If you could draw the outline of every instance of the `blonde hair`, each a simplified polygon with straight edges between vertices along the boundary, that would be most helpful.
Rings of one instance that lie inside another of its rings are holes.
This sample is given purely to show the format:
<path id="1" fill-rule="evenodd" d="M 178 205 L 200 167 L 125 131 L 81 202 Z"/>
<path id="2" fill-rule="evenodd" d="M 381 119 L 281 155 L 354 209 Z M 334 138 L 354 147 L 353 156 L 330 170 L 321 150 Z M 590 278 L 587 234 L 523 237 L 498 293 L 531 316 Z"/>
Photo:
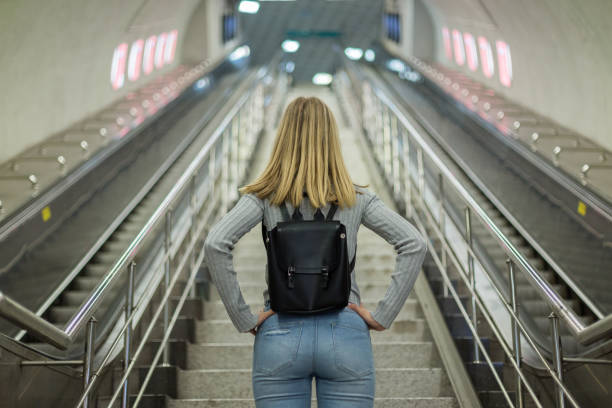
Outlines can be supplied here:
<path id="1" fill-rule="evenodd" d="M 300 205 L 305 190 L 313 207 L 318 208 L 325 206 L 327 202 L 334 202 L 341 208 L 354 206 L 357 192 L 355 186 L 366 187 L 353 183 L 344 164 L 339 140 L 337 123 L 331 111 L 323 101 L 316 97 L 299 97 L 293 100 L 287 107 L 282 117 L 276 136 L 272 153 L 266 168 L 253 182 L 238 189 L 242 193 L 252 193 L 261 199 L 270 197 L 270 204 L 279 205 L 289 198 L 294 208 Z"/>

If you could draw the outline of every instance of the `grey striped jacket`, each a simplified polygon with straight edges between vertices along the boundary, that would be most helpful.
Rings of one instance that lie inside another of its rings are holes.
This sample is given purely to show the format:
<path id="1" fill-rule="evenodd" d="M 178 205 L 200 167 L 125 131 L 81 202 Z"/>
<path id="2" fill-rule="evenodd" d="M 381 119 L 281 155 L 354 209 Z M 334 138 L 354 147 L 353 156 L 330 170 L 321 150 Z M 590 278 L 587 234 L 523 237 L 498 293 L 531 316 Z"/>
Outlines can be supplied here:
<path id="1" fill-rule="evenodd" d="M 393 246 L 397 254 L 395 267 L 386 293 L 372 313 L 372 317 L 384 327 L 389 328 L 403 306 L 415 282 L 426 254 L 427 244 L 416 228 L 402 216 L 392 210 L 373 192 L 365 188 L 354 186 L 358 192 L 356 202 L 352 207 L 343 209 L 338 207 L 333 219 L 341 221 L 346 226 L 348 255 L 351 261 L 356 249 L 358 228 L 362 224 L 382 237 Z M 232 250 L 240 238 L 263 220 L 265 226 L 269 231 L 279 222 L 283 220 L 280 207 L 270 204 L 268 198 L 261 200 L 256 195 L 248 193 L 241 196 L 234 207 L 225 214 L 210 230 L 204 243 L 205 259 L 212 279 L 226 308 L 231 321 L 239 332 L 247 332 L 258 324 L 258 311 L 252 312 L 249 305 L 244 300 L 233 264 Z M 359 262 L 357 262 L 351 274 L 351 291 L 348 302 L 360 304 L 361 299 L 355 276 L 359 271 Z M 300 204 L 300 211 L 305 219 L 312 219 L 316 210 L 305 197 Z M 263 290 L 263 303 L 269 301 L 268 288 Z M 328 203 L 321 210 L 325 216 L 330 207 Z M 287 201 L 290 215 L 295 208 Z M 264 273 L 267 287 L 268 278 L 266 266 Z"/>

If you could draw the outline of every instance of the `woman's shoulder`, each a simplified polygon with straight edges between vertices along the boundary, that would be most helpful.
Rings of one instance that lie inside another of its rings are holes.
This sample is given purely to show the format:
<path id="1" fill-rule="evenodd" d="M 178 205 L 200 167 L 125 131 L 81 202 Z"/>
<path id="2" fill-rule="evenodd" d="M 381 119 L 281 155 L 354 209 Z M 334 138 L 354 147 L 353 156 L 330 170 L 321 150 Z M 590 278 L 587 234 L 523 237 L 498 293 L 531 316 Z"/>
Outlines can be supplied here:
<path id="1" fill-rule="evenodd" d="M 241 199 L 248 199 L 253 200 L 256 204 L 262 208 L 264 208 L 265 204 L 265 200 L 268 198 L 264 199 L 259 198 L 256 194 L 249 192 L 242 194 Z"/>
<path id="2" fill-rule="evenodd" d="M 360 200 L 365 200 L 366 202 L 374 196 L 375 194 L 374 192 L 367 188 L 354 184 L 354 187 L 357 194 L 357 199 Z"/>

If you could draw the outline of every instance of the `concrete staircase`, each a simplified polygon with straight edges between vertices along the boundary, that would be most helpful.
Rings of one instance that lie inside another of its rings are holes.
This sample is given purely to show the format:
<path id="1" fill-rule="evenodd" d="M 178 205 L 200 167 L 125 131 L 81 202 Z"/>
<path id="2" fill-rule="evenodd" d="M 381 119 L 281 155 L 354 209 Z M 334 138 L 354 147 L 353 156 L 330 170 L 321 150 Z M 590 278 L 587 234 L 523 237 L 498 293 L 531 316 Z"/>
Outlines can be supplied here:
<path id="1" fill-rule="evenodd" d="M 225 407 L 230 408 L 255 407 L 252 395 L 252 380 L 251 373 L 254 337 L 249 333 L 239 333 L 232 324 L 214 286 L 210 286 L 210 298 L 203 303 L 203 319 L 195 321 L 194 342 L 187 343 L 184 369 L 177 369 L 176 399 L 168 399 L 167 406 L 179 408 L 208 407 Z M 375 407 L 394 407 L 443 408 L 458 407 L 451 385 L 442 364 L 416 297 L 412 294 L 391 327 L 383 332 L 371 331 L 376 371 Z M 358 235 L 359 249 L 357 256 L 356 273 L 363 303 L 370 311 L 375 310 L 376 304 L 385 294 L 394 267 L 395 255 L 393 248 L 370 230 L 361 228 Z M 263 291 L 265 287 L 265 253 L 259 230 L 255 227 L 239 241 L 234 250 L 234 263 L 243 295 L 254 314 L 263 309 Z M 313 378 L 312 391 L 312 406 L 317 407 L 315 383 Z"/>
<path id="2" fill-rule="evenodd" d="M 211 284 L 208 297 L 201 304 L 202 309 L 189 315 L 200 317 L 187 325 L 190 340 L 183 349 L 178 368 L 170 374 L 171 380 L 163 382 L 172 389 L 166 395 L 162 406 L 172 408 L 192 408 L 199 407 L 238 408 L 255 407 L 252 392 L 252 363 L 254 336 L 249 333 L 239 333 L 232 324 L 215 288 Z M 376 373 L 375 407 L 430 408 L 455 408 L 459 406 L 453 390 L 417 298 L 413 292 L 390 328 L 381 332 L 371 330 Z M 368 152 L 356 129 L 359 120 L 348 120 L 342 113 L 339 102 L 329 88 L 314 86 L 293 87 L 287 94 L 286 104 L 298 96 L 315 95 L 323 100 L 334 112 L 340 132 L 341 145 L 349 172 L 357 183 L 370 183 L 370 187 L 393 209 L 392 202 L 375 176 L 376 170 L 367 164 Z M 386 292 L 395 263 L 395 251 L 385 240 L 363 226 L 359 229 L 356 273 L 362 304 L 372 312 Z M 242 293 L 254 314 L 263 309 L 263 293 L 265 286 L 265 270 L 266 256 L 258 225 L 239 240 L 234 249 L 234 263 Z M 273 146 L 274 132 L 264 135 L 251 170 L 253 174 L 258 174 L 263 170 Z M 313 378 L 311 406 L 316 407 L 316 385 Z M 159 395 L 159 388 L 151 387 L 150 391 Z"/>

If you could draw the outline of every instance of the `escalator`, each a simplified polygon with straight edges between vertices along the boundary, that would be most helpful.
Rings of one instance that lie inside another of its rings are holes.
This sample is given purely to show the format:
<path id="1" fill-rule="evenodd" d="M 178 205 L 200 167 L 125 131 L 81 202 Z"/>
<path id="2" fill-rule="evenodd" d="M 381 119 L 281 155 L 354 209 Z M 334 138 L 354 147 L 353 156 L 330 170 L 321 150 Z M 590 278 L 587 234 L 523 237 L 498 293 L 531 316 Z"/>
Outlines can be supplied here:
<path id="1" fill-rule="evenodd" d="M 465 190 L 494 223 L 496 227 L 537 272 L 539 276 L 574 314 L 584 327 L 592 327 L 601 334 L 593 340 L 583 342 L 561 321 L 561 341 L 573 389 L 586 404 L 606 401 L 607 387 L 603 386 L 594 393 L 584 391 L 584 374 L 595 368 L 595 380 L 604 385 L 609 377 L 604 368 L 610 338 L 606 333 L 609 302 L 606 287 L 611 284 L 605 275 L 612 252 L 603 244 L 602 237 L 592 233 L 540 186 L 552 182 L 539 180 L 534 174 L 534 168 L 529 166 L 473 119 L 458 109 L 430 84 L 421 80 L 416 82 L 404 79 L 388 69 L 383 51 L 376 54 L 384 56 L 374 64 L 361 64 L 349 69 L 354 85 L 366 83 L 392 96 L 415 127 L 443 160 L 450 163 Z M 437 164 L 419 155 L 417 143 L 405 147 L 409 154 L 408 166 L 412 175 L 422 174 L 426 203 L 439 218 L 441 192 L 447 222 L 453 224 L 455 236 L 466 238 L 465 203 L 452 188 L 442 188 Z M 522 322 L 541 352 L 552 360 L 554 353 L 550 315 L 553 308 L 527 275 L 516 272 L 516 292 L 520 295 L 519 312 Z M 506 300 L 510 295 L 508 276 L 507 252 L 479 217 L 472 216 L 469 234 L 473 242 L 473 251 L 477 256 L 476 276 L 482 268 L 487 271 Z M 475 342 L 437 270 L 440 266 L 430 259 L 426 272 L 431 269 L 432 287 L 437 286 L 441 309 L 452 310 L 448 323 L 450 327 L 457 327 L 460 347 L 467 359 L 475 359 L 466 344 Z M 387 139 L 389 144 L 398 143 L 400 154 L 406 141 L 393 118 L 394 114 L 379 102 L 376 109 L 382 117 L 379 133 L 389 132 L 394 137 Z M 526 344 L 523 361 L 535 369 L 536 376 L 545 377 L 548 373 L 533 350 Z M 500 309 L 498 324 L 511 326 L 501 306 L 493 302 L 488 305 L 493 311 Z M 390 181 L 387 187 L 396 190 L 396 200 L 401 203 L 406 192 Z M 442 244 L 428 224 L 426 233 L 432 237 L 432 245 L 439 249 Z M 453 285 L 463 286 L 460 277 L 450 265 L 448 272 L 454 276 Z M 554 384 L 548 383 L 549 398 L 554 399 Z M 469 294 L 464 289 L 462 301 L 469 307 Z M 604 365 L 586 366 L 593 359 L 599 359 Z M 491 285 L 481 285 L 482 293 L 492 292 Z M 511 331 L 505 330 L 507 344 L 512 344 Z M 455 248 L 462 257 L 467 248 Z M 391 171 L 388 177 L 396 177 L 397 171 Z M 473 378 L 482 378 L 481 374 L 474 374 Z M 405 166 L 402 158 L 398 167 Z M 397 160 L 389 156 L 389 162 Z M 493 389 L 500 390 L 496 383 Z"/>

